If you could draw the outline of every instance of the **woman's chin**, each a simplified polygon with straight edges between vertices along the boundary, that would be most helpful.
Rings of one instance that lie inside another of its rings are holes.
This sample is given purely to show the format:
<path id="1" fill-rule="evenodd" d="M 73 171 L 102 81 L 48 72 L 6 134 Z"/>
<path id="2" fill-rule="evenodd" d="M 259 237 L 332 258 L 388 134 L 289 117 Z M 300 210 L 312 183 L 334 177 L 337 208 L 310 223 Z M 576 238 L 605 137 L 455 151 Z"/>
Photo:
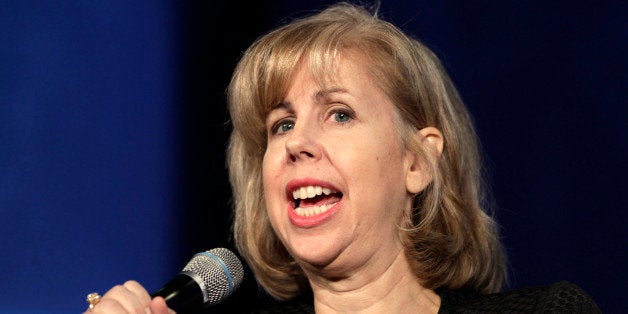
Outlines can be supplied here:
<path id="1" fill-rule="evenodd" d="M 338 242 L 334 243 L 320 243 L 316 244 L 316 241 L 308 241 L 307 243 L 298 245 L 293 245 L 290 251 L 291 254 L 300 265 L 305 268 L 320 269 L 328 267 L 331 264 L 338 259 L 343 250 L 338 244 Z"/>

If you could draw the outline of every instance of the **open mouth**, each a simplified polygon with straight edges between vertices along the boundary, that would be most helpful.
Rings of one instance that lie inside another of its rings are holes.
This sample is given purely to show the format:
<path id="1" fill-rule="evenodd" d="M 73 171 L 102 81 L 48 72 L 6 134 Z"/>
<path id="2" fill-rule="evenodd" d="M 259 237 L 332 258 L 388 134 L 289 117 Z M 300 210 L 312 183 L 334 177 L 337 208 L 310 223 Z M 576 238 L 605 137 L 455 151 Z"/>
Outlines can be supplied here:
<path id="1" fill-rule="evenodd" d="M 292 191 L 293 203 L 293 208 L 298 216 L 307 217 L 318 215 L 326 212 L 338 202 L 342 199 L 342 193 L 333 190 L 329 188 L 313 185 L 300 187 Z"/>

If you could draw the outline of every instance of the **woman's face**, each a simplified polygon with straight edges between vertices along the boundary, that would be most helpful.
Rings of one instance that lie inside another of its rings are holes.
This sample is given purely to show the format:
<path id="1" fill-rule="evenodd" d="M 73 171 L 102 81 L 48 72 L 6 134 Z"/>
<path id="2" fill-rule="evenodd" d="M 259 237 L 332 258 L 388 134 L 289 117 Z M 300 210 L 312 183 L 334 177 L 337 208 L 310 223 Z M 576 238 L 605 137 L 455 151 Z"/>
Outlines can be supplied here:
<path id="1" fill-rule="evenodd" d="M 338 64 L 337 79 L 322 90 L 305 66 L 300 67 L 283 102 L 274 108 L 267 117 L 268 144 L 263 161 L 263 181 L 268 214 L 274 230 L 294 258 L 305 268 L 344 273 L 349 270 L 358 270 L 361 266 L 397 255 L 401 249 L 397 225 L 401 212 L 411 205 L 411 198 L 406 185 L 409 172 L 415 162 L 415 156 L 404 149 L 396 131 L 392 103 L 370 78 L 358 54 L 345 54 Z"/>

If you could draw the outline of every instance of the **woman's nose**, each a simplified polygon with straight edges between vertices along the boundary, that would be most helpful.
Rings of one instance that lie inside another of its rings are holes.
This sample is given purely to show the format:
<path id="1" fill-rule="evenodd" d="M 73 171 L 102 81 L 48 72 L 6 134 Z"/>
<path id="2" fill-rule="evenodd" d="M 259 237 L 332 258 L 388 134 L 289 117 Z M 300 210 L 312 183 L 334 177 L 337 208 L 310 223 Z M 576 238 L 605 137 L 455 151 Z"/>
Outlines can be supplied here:
<path id="1" fill-rule="evenodd" d="M 286 151 L 291 162 L 302 161 L 315 161 L 321 158 L 321 151 L 319 137 L 320 132 L 316 127 L 310 123 L 307 123 L 303 121 L 298 121 L 295 124 L 293 129 L 289 132 L 287 141 L 286 142 Z"/>

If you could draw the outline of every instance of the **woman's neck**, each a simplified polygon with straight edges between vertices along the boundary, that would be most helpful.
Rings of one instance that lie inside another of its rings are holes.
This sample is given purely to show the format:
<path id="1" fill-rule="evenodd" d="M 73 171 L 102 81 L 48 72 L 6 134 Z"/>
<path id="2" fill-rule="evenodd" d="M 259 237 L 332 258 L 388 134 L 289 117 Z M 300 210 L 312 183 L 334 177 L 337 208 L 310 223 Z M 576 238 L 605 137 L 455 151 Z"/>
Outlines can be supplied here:
<path id="1" fill-rule="evenodd" d="M 311 284 L 314 294 L 314 302 L 316 313 L 335 313 L 339 312 L 364 313 L 437 313 L 440 305 L 440 298 L 433 290 L 424 288 L 416 277 L 411 271 L 405 255 L 403 251 L 399 251 L 397 255 L 388 261 L 378 261 L 377 265 L 358 270 L 349 276 L 344 278 L 329 279 L 309 274 Z"/>

